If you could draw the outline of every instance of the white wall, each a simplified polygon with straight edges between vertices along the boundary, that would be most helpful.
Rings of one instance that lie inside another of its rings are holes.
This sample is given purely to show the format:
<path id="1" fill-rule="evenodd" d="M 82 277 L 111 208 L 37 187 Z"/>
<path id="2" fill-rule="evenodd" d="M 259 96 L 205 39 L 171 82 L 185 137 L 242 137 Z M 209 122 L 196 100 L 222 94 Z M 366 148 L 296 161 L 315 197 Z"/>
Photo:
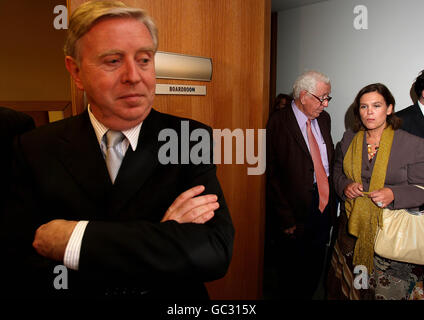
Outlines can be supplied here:
<path id="1" fill-rule="evenodd" d="M 331 0 L 325 2 L 280 12 L 278 17 L 277 78 L 276 93 L 289 93 L 297 76 L 306 70 L 314 69 L 322 72 L 330 77 L 332 84 L 332 93 L 333 99 L 327 109 L 332 118 L 332 135 L 335 143 L 340 140 L 345 130 L 345 114 L 357 93 L 365 85 L 376 82 L 384 83 L 392 92 L 396 100 L 396 110 L 400 110 L 412 104 L 410 89 L 419 72 L 424 69 L 424 42 L 422 38 L 424 31 L 424 0 Z M 358 5 L 365 5 L 368 10 L 368 30 L 355 30 L 353 23 L 355 18 L 354 9 Z"/>

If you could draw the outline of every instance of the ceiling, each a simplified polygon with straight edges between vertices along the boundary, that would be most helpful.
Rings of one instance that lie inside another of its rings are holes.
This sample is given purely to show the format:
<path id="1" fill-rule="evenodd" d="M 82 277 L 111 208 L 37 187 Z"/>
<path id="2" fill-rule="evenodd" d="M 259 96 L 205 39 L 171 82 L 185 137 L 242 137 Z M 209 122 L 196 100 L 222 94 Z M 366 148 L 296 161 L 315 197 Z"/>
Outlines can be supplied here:
<path id="1" fill-rule="evenodd" d="M 326 0 L 271 0 L 272 2 L 272 11 L 281 11 L 294 8 L 311 4 L 321 2 L 328 1 Z"/>

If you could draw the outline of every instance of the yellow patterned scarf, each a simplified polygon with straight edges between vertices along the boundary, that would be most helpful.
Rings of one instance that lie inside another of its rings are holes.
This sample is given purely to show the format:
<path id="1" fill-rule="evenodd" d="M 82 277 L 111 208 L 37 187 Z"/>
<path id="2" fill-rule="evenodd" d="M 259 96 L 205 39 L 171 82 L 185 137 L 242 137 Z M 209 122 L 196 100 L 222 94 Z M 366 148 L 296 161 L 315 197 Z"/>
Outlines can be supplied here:
<path id="1" fill-rule="evenodd" d="M 354 253 L 353 261 L 354 265 L 363 265 L 367 267 L 369 274 L 372 272 L 374 267 L 373 262 L 375 236 L 377 231 L 377 227 L 382 226 L 382 209 L 376 206 L 368 196 L 363 196 L 352 200 L 348 199 L 344 202 L 348 219 L 348 232 L 357 238 Z M 386 172 L 394 135 L 394 131 L 390 125 L 383 131 L 370 182 L 369 192 L 378 190 L 384 187 Z M 349 179 L 362 184 L 361 172 L 362 170 L 362 158 L 364 131 L 359 131 L 353 139 L 344 158 L 343 165 L 344 173 Z"/>

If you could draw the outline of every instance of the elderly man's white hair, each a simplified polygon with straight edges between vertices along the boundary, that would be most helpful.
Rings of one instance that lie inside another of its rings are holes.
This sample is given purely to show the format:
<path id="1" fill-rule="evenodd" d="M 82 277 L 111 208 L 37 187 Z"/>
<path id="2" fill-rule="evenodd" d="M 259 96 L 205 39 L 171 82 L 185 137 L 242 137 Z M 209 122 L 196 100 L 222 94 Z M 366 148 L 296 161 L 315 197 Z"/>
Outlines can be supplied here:
<path id="1" fill-rule="evenodd" d="M 325 75 L 317 71 L 312 70 L 304 73 L 298 77 L 293 86 L 293 98 L 297 100 L 300 96 L 300 92 L 304 90 L 314 93 L 316 86 L 318 82 L 322 82 L 328 84 L 330 84 L 330 79 Z"/>

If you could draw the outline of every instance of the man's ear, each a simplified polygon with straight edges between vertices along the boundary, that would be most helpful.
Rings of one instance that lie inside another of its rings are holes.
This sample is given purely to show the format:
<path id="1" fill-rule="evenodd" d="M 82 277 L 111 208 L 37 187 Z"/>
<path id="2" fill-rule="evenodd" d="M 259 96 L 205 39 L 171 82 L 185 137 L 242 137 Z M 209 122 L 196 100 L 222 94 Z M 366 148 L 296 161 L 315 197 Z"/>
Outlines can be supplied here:
<path id="1" fill-rule="evenodd" d="M 65 59 L 65 65 L 67 69 L 71 75 L 76 85 L 80 90 L 84 90 L 84 87 L 80 77 L 80 69 L 77 62 L 76 63 L 75 59 L 70 56 L 66 56 Z"/>
<path id="2" fill-rule="evenodd" d="M 305 97 L 307 93 L 305 90 L 302 90 L 299 94 L 299 99 L 303 105 L 304 103 L 305 105 L 304 99 L 305 101 Z"/>

